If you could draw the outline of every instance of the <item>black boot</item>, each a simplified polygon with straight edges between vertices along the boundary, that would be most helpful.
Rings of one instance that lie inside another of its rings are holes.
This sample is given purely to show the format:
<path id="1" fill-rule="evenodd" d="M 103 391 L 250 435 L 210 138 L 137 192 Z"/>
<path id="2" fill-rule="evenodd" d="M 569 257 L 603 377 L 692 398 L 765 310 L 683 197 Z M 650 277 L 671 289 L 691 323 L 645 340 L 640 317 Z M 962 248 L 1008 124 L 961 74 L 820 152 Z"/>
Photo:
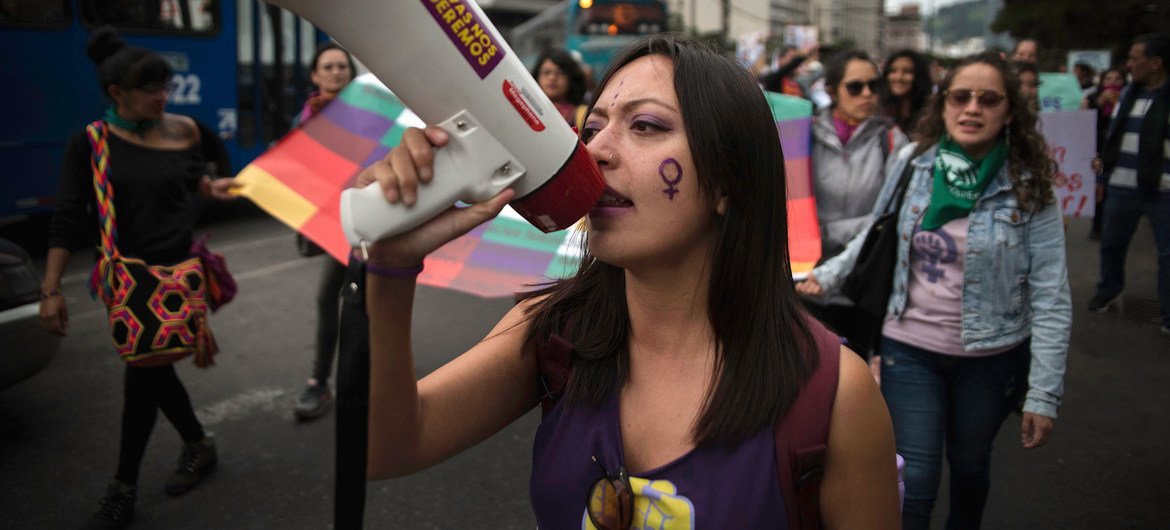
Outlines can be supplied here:
<path id="1" fill-rule="evenodd" d="M 129 524 L 134 515 L 134 508 L 136 497 L 136 488 L 118 481 L 108 484 L 107 493 L 99 502 L 99 509 L 82 529 L 87 530 L 111 530 L 124 528 Z"/>
<path id="2" fill-rule="evenodd" d="M 165 490 L 168 495 L 180 495 L 190 490 L 205 476 L 213 470 L 217 462 L 217 453 L 214 439 L 208 434 L 202 441 L 184 443 L 183 451 L 180 457 L 176 471 L 168 478 Z"/>

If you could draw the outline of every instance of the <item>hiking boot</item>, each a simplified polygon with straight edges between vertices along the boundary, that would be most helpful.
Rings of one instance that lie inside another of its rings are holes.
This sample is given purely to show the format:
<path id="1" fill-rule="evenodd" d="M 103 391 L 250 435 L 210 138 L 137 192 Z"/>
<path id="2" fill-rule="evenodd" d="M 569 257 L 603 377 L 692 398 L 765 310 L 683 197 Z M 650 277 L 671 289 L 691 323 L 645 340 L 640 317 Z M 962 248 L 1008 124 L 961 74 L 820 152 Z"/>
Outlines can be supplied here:
<path id="1" fill-rule="evenodd" d="M 1111 296 L 1105 296 L 1097 294 L 1092 297 L 1088 303 L 1087 308 L 1090 311 L 1099 313 L 1103 313 L 1108 311 L 1117 298 L 1117 295 Z"/>
<path id="2" fill-rule="evenodd" d="M 217 462 L 217 453 L 214 439 L 208 434 L 201 442 L 185 442 L 183 450 L 178 462 L 178 469 L 167 479 L 165 491 L 169 495 L 180 495 L 190 490 L 205 476 L 213 470 Z"/>
<path id="3" fill-rule="evenodd" d="M 309 384 L 298 399 L 295 405 L 294 412 L 296 417 L 303 420 L 307 420 L 317 418 L 326 413 L 333 399 L 327 385 L 323 384 Z"/>
<path id="4" fill-rule="evenodd" d="M 99 509 L 90 519 L 87 524 L 83 526 L 83 530 L 111 530 L 124 528 L 129 524 L 134 515 L 134 508 L 136 497 L 136 488 L 118 481 L 108 484 L 107 493 L 99 502 Z"/>

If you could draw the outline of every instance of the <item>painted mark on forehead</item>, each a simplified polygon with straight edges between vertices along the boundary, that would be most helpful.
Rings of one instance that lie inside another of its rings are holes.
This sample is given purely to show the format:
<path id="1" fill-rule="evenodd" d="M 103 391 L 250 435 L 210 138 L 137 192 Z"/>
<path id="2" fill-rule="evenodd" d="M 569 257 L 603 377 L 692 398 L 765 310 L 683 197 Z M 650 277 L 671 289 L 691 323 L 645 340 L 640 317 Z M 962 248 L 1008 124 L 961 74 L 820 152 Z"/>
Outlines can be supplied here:
<path id="1" fill-rule="evenodd" d="M 610 109 L 615 105 L 621 89 L 624 84 L 624 77 L 619 83 L 618 87 L 615 90 L 615 92 L 608 106 Z"/>
<path id="2" fill-rule="evenodd" d="M 662 190 L 668 197 L 668 199 L 673 200 L 675 194 L 679 192 L 677 185 L 682 181 L 682 171 L 681 166 L 674 158 L 666 158 L 660 165 L 658 171 L 660 176 L 665 184 L 667 184 L 667 188 Z"/>

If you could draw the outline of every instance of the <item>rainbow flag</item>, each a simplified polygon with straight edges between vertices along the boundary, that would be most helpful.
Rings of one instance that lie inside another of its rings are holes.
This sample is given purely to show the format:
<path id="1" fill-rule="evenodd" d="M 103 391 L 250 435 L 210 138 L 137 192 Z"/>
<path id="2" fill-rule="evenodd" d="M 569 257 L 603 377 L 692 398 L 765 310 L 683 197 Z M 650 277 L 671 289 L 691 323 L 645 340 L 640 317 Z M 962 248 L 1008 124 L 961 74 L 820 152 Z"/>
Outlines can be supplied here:
<path id="1" fill-rule="evenodd" d="M 812 270 L 821 256 L 821 244 L 811 172 L 811 143 L 812 103 L 801 98 L 765 91 L 779 134 L 785 159 L 789 240 L 789 254 L 794 277 L 803 278 Z"/>
<path id="2" fill-rule="evenodd" d="M 341 262 L 347 262 L 351 249 L 341 230 L 339 204 L 341 191 L 351 186 L 360 170 L 382 157 L 399 142 L 406 128 L 424 124 L 372 75 L 360 76 L 340 93 L 338 98 L 243 169 L 237 177 L 243 195 L 292 228 L 299 231 Z M 538 231 L 509 207 L 496 218 L 428 255 L 420 283 L 486 297 L 507 297 L 533 284 L 571 275 L 576 271 L 583 234 L 580 227 L 548 234 Z M 820 241 L 812 192 L 810 168 L 811 104 L 799 98 L 766 93 L 779 129 L 786 160 L 791 255 L 795 274 L 804 275 L 820 257 Z"/>
<path id="3" fill-rule="evenodd" d="M 499 216 L 440 248 L 426 258 L 424 271 L 419 277 L 419 283 L 452 289 L 484 297 L 508 297 L 532 285 L 575 274 L 580 254 L 580 238 L 583 234 L 578 227 L 547 234 L 533 227 L 509 206 Z"/>
<path id="4" fill-rule="evenodd" d="M 292 131 L 241 171 L 237 177 L 241 193 L 272 215 L 316 243 L 342 263 L 348 262 L 350 247 L 343 234 L 340 221 L 340 192 L 352 185 L 360 170 L 380 159 L 399 142 L 405 129 L 410 126 L 421 126 L 422 122 L 412 113 L 372 75 L 363 75 L 353 81 L 323 110 Z"/>
<path id="5" fill-rule="evenodd" d="M 406 128 L 425 124 L 372 75 L 359 76 L 333 101 L 242 170 L 237 179 L 243 195 L 292 228 L 309 238 L 338 260 L 347 262 L 351 249 L 342 232 L 339 213 L 340 192 L 351 186 L 360 170 L 378 160 L 399 143 Z M 457 290 L 484 297 L 508 297 L 528 285 L 572 274 L 580 254 L 578 240 L 569 236 L 569 230 L 548 234 L 538 231 L 508 206 L 496 219 L 445 245 L 428 257 L 419 283 Z"/>

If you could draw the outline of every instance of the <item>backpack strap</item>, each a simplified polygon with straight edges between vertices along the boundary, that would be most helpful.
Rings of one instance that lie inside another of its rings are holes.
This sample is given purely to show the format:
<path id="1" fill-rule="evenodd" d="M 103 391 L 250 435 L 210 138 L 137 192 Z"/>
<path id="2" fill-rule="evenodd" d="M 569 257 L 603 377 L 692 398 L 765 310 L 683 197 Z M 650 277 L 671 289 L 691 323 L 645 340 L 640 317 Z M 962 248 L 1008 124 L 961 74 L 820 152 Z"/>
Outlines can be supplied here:
<path id="1" fill-rule="evenodd" d="M 883 159 L 883 163 L 888 160 L 889 156 L 894 152 L 894 129 L 891 127 L 886 127 L 884 133 L 879 135 L 879 140 Z"/>
<path id="2" fill-rule="evenodd" d="M 537 344 L 535 353 L 538 366 L 538 375 L 543 393 L 541 397 L 542 418 L 548 415 L 561 397 L 571 370 L 571 362 L 574 345 L 559 334 L 553 332 L 544 344 Z"/>
<path id="3" fill-rule="evenodd" d="M 788 528 L 795 530 L 820 529 L 819 492 L 823 475 L 824 459 L 828 441 L 829 423 L 839 379 L 840 339 L 816 320 L 809 317 L 807 321 L 815 341 L 820 362 L 806 381 L 797 398 L 776 427 L 775 448 L 777 470 L 788 518 Z"/>

